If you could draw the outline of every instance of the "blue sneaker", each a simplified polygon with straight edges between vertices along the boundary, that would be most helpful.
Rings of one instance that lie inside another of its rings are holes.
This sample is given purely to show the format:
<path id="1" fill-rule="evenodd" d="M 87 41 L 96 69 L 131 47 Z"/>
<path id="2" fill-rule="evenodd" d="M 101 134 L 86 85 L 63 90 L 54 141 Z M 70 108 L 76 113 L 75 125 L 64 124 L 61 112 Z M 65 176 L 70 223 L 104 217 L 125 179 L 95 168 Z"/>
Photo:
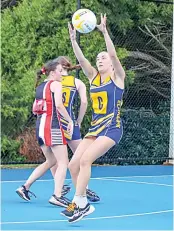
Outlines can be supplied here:
<path id="1" fill-rule="evenodd" d="M 67 210 L 62 211 L 60 214 L 70 219 L 71 218 L 74 216 L 74 210 L 77 209 L 77 205 L 75 203 L 71 203 L 66 209 Z M 90 209 L 89 210 L 85 215 L 86 216 L 92 213 L 92 211 L 93 213 L 95 209 L 94 206 L 90 205 Z"/>
<path id="2" fill-rule="evenodd" d="M 63 185 L 63 186 L 62 190 L 61 195 L 64 196 L 68 193 L 70 192 L 71 188 L 69 185 Z"/>
<path id="3" fill-rule="evenodd" d="M 17 189 L 16 192 L 21 198 L 27 201 L 31 201 L 30 200 L 32 194 L 36 199 L 36 195 L 30 191 L 25 189 L 27 188 L 23 185 Z"/>
<path id="4" fill-rule="evenodd" d="M 73 223 L 81 220 L 83 217 L 88 215 L 94 212 L 95 210 L 94 206 L 93 206 L 88 203 L 84 208 L 80 208 L 76 206 L 74 208 L 73 213 L 69 220 L 68 219 L 69 223 Z"/>
<path id="5" fill-rule="evenodd" d="M 73 216 L 74 210 L 77 206 L 75 203 L 73 203 L 69 204 L 69 205 L 65 210 L 60 213 L 62 215 L 68 218 L 71 218 Z"/>
<path id="6" fill-rule="evenodd" d="M 91 202 L 96 202 L 100 201 L 100 197 L 93 191 L 89 189 L 86 189 L 86 193 L 87 199 Z"/>

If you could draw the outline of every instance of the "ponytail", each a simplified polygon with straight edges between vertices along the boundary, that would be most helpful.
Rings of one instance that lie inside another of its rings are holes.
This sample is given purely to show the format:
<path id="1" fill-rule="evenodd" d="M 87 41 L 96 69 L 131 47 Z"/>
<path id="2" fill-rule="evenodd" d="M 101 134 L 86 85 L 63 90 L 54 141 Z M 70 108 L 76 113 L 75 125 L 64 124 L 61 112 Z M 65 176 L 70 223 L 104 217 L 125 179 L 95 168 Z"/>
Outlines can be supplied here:
<path id="1" fill-rule="evenodd" d="M 67 71 L 80 70 L 81 68 L 81 66 L 79 64 L 77 65 L 72 66 L 72 65 L 69 67 L 65 67 L 67 70 Z M 64 68 L 64 66 L 62 67 Z"/>
<path id="2" fill-rule="evenodd" d="M 38 70 L 40 71 L 37 71 L 36 76 L 36 80 L 35 87 L 36 89 L 39 84 L 40 79 L 41 81 L 41 77 L 43 74 L 42 70 Z"/>
<path id="3" fill-rule="evenodd" d="M 48 76 L 51 71 L 54 71 L 59 63 L 58 62 L 54 60 L 51 60 L 49 61 L 45 64 L 44 65 L 39 71 L 37 71 L 36 77 L 36 81 L 35 88 L 39 85 L 39 81 L 41 80 L 42 75 Z"/>
<path id="4" fill-rule="evenodd" d="M 69 57 L 65 56 L 60 56 L 56 59 L 54 59 L 58 61 L 58 63 L 62 65 L 62 67 L 68 71 L 76 70 L 81 69 L 81 67 L 78 63 L 78 65 L 72 65 L 71 60 L 70 61 Z"/>

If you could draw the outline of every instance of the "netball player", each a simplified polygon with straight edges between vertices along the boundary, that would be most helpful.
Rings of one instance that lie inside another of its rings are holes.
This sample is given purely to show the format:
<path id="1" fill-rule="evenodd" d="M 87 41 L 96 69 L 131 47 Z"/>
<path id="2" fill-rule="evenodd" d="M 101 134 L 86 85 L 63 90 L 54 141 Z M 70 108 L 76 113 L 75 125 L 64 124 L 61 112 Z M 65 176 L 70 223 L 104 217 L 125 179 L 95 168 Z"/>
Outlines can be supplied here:
<path id="1" fill-rule="evenodd" d="M 69 162 L 68 158 L 67 145 L 60 120 L 60 114 L 68 121 L 67 128 L 67 133 L 71 135 L 73 132 L 73 128 L 74 126 L 73 121 L 64 106 L 62 100 L 62 92 L 61 75 L 62 67 L 58 60 L 53 60 L 46 63 L 42 69 L 38 72 L 37 77 L 38 77 L 37 81 L 40 79 L 41 75 L 45 75 L 46 77 L 45 81 L 40 84 L 36 89 L 36 94 L 35 101 L 33 105 L 33 113 L 37 115 L 36 128 L 36 136 L 39 144 L 46 159 L 46 161 L 37 167 L 32 173 L 28 179 L 25 184 L 18 188 L 16 191 L 19 196 L 25 200 L 30 201 L 29 190 L 30 186 L 48 170 L 52 167 L 57 163 L 59 167 L 56 169 L 55 176 L 55 180 L 54 199 L 55 197 L 59 206 L 67 207 L 69 204 L 69 200 L 62 196 L 61 193 L 66 174 L 68 163 Z"/>
<path id="2" fill-rule="evenodd" d="M 69 222 L 74 222 L 78 221 L 87 215 L 93 212 L 94 210 L 88 202 L 85 194 L 85 190 L 91 175 L 91 165 L 95 160 L 103 155 L 113 146 L 119 143 L 123 132 L 122 122 L 120 118 L 120 111 L 124 88 L 125 73 L 116 53 L 115 48 L 106 28 L 106 15 L 101 16 L 101 24 L 97 26 L 102 33 L 104 37 L 107 49 L 107 52 L 103 51 L 97 55 L 96 61 L 97 71 L 84 56 L 76 40 L 76 33 L 69 23 L 69 29 L 70 37 L 73 49 L 76 56 L 84 73 L 88 78 L 90 82 L 90 94 L 92 101 L 92 110 L 93 108 L 91 127 L 85 137 L 77 148 L 75 155 L 81 156 L 80 161 L 80 171 L 77 180 L 75 196 L 72 204 L 70 204 L 66 210 L 61 212 L 61 214 L 69 218 Z"/>
<path id="3" fill-rule="evenodd" d="M 61 115 L 60 119 L 66 140 L 73 154 L 74 154 L 77 148 L 81 141 L 80 127 L 85 114 L 86 113 L 87 105 L 86 87 L 84 83 L 80 80 L 69 74 L 69 70 L 70 71 L 81 68 L 77 65 L 73 66 L 69 58 L 65 56 L 59 56 L 56 61 L 62 65 L 62 69 L 61 73 L 62 77 L 62 96 L 64 105 L 68 113 L 73 121 L 74 125 L 73 133 L 69 134 L 67 127 L 68 123 L 66 119 Z M 74 185 L 76 186 L 77 179 L 80 168 L 80 155 L 73 155 L 73 156 L 69 165 L 69 168 Z M 89 189 L 86 189 L 86 194 L 88 199 L 93 202 L 99 201 L 100 199 L 95 192 Z M 74 110 L 75 104 L 75 100 L 77 97 L 78 94 L 80 98 L 80 106 L 78 116 L 76 116 Z M 68 185 L 64 185 L 62 192 L 63 195 L 65 195 L 70 191 L 70 187 Z M 54 195 L 50 198 L 49 202 L 54 205 L 59 205 Z M 54 176 L 58 166 L 57 164 L 51 168 L 52 175 Z"/>

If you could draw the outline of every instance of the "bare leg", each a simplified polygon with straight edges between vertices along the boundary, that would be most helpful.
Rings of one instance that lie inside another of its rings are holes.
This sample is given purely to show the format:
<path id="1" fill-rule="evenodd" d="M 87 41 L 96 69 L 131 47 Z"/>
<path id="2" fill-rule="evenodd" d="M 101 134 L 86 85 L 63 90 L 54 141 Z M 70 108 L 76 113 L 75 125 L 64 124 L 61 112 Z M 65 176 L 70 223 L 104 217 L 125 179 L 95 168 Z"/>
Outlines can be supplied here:
<path id="1" fill-rule="evenodd" d="M 50 170 L 54 179 L 55 175 L 55 174 L 58 167 L 58 163 L 57 163 L 52 167 L 51 166 Z"/>
<path id="2" fill-rule="evenodd" d="M 79 144 L 78 150 L 79 152 L 83 152 L 83 154 L 80 161 L 80 171 L 78 176 L 75 195 L 78 196 L 83 196 L 85 190 L 91 175 L 91 166 L 94 161 L 98 158 L 105 154 L 115 143 L 113 140 L 107 137 L 103 136 L 100 137 L 99 137 L 84 151 L 83 147 L 80 145 Z"/>
<path id="3" fill-rule="evenodd" d="M 77 148 L 81 141 L 81 139 L 78 140 L 68 141 L 68 145 L 70 148 L 73 154 L 74 154 Z M 56 169 L 58 168 L 58 163 L 55 164 L 57 165 L 55 165 L 50 169 L 53 177 L 55 176 Z M 80 171 L 80 166 L 79 169 Z"/>
<path id="4" fill-rule="evenodd" d="M 68 155 L 67 146 L 65 145 L 54 145 L 56 146 L 52 146 L 51 148 L 55 156 L 59 167 L 56 170 L 54 178 L 55 184 L 55 188 L 54 193 L 57 197 L 61 197 L 61 193 L 64 182 L 66 175 L 67 168 L 68 164 Z"/>
<path id="5" fill-rule="evenodd" d="M 30 176 L 24 185 L 25 186 L 28 191 L 30 187 L 38 178 L 39 178 L 49 169 L 56 164 L 56 158 L 55 158 L 53 153 L 50 148 L 51 147 L 48 147 L 44 145 L 42 146 L 41 147 L 41 148 L 46 159 L 46 161 L 42 164 L 35 168 L 35 169 Z"/>
<path id="6" fill-rule="evenodd" d="M 85 139 L 81 141 L 76 149 L 76 150 L 69 164 L 69 167 L 68 165 L 71 174 L 72 180 L 74 184 L 75 188 L 76 187 L 77 179 L 80 169 L 80 160 L 82 156 L 85 151 L 95 140 L 96 139 Z M 86 187 L 84 191 L 85 193 L 86 189 Z"/>
<path id="7" fill-rule="evenodd" d="M 70 148 L 73 154 L 74 154 L 77 148 L 82 140 L 83 139 L 78 139 L 80 140 L 76 140 L 68 141 L 68 145 Z"/>

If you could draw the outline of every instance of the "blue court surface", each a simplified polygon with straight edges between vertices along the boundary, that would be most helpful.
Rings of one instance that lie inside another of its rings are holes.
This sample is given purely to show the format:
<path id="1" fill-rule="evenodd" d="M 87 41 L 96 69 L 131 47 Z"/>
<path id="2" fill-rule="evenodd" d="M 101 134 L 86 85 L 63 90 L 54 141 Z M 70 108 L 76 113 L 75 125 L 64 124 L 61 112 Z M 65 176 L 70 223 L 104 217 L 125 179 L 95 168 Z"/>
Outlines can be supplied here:
<path id="1" fill-rule="evenodd" d="M 54 185 L 50 172 L 48 172 L 39 180 L 32 185 L 31 189 L 37 196 L 37 198 L 32 197 L 31 202 L 23 201 L 15 192 L 16 188 L 23 184 L 33 169 L 3 169 L 2 172 L 2 216 L 1 229 L 4 230 L 173 230 L 173 170 L 172 166 L 94 166 L 92 169 L 92 175 L 89 186 L 93 190 L 97 192 L 101 198 L 101 202 L 94 204 L 96 211 L 75 224 L 69 224 L 66 219 L 59 214 L 62 208 L 51 205 L 48 201 L 52 194 Z M 66 197 L 73 199 L 74 189 Z M 69 172 L 66 179 L 66 183 L 71 183 Z"/>

